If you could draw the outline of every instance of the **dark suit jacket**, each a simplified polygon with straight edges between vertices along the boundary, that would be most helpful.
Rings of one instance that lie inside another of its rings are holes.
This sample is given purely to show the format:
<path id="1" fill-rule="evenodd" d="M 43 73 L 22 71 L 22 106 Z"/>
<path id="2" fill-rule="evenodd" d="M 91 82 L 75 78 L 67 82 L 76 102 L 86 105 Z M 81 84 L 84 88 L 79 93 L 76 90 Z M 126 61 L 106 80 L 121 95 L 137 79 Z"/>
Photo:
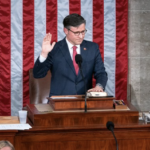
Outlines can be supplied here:
<path id="1" fill-rule="evenodd" d="M 39 62 L 39 57 L 36 61 L 33 69 L 33 73 L 35 78 L 41 78 L 45 76 L 46 76 L 48 70 L 51 70 L 52 75 L 51 82 L 51 86 L 50 95 L 48 96 L 57 95 L 66 95 L 85 94 L 85 91 L 84 82 L 81 75 L 79 70 L 78 76 L 76 75 L 72 60 L 69 51 L 65 38 L 64 39 L 56 43 L 53 49 L 48 55 L 47 59 L 42 63 Z M 105 89 L 105 87 L 107 80 L 107 74 L 105 71 L 104 64 L 103 64 L 98 45 L 96 43 L 84 40 L 80 46 L 80 48 L 82 59 L 82 63 L 81 65 L 86 84 L 86 88 L 88 89 L 92 88 L 92 79 L 93 73 L 96 80 L 96 83 L 100 83 Z"/>

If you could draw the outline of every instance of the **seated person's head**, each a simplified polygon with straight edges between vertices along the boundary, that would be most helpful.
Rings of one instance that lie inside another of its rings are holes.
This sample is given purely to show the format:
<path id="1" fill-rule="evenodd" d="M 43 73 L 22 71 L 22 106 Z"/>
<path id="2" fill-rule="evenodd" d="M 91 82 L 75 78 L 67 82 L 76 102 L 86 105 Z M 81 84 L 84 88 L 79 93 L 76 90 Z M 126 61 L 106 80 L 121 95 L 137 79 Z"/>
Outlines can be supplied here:
<path id="1" fill-rule="evenodd" d="M 14 146 L 8 141 L 2 140 L 4 141 L 0 141 L 0 150 L 15 150 Z"/>

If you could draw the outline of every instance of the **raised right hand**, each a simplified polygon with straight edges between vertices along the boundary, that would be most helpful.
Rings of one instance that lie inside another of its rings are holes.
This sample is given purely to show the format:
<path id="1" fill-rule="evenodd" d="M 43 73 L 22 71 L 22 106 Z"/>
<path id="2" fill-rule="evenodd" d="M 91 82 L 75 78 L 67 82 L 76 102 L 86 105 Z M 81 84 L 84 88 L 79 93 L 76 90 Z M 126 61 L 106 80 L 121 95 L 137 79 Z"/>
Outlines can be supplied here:
<path id="1" fill-rule="evenodd" d="M 41 55 L 46 58 L 48 54 L 53 48 L 56 42 L 53 42 L 51 45 L 52 34 L 48 33 L 48 35 L 47 33 L 43 40 L 42 45 L 42 50 Z"/>

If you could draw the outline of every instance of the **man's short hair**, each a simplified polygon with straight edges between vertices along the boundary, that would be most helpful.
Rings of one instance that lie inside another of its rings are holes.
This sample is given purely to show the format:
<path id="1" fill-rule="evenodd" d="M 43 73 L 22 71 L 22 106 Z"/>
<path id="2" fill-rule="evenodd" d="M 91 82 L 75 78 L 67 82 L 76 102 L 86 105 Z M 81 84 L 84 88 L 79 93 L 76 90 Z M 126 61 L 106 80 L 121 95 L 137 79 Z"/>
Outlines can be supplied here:
<path id="1" fill-rule="evenodd" d="M 63 21 L 63 24 L 65 28 L 70 29 L 70 26 L 77 27 L 82 24 L 84 24 L 82 23 L 86 24 L 86 21 L 81 15 L 74 13 L 72 14 L 71 14 L 65 17 Z"/>
<path id="2" fill-rule="evenodd" d="M 11 150 L 15 150 L 14 146 L 8 141 L 4 140 L 3 140 L 1 141 L 0 142 L 0 149 L 4 148 L 5 147 L 10 147 Z"/>

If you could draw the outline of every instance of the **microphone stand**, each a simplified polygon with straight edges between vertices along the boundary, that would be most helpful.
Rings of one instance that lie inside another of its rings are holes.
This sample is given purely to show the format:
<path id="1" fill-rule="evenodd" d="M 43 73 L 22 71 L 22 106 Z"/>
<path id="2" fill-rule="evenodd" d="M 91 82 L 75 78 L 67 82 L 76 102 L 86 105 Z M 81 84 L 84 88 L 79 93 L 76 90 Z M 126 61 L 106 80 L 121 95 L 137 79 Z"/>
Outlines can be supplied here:
<path id="1" fill-rule="evenodd" d="M 118 150 L 118 145 L 117 140 L 113 131 L 111 130 L 112 133 L 116 142 L 116 149 Z"/>
<path id="2" fill-rule="evenodd" d="M 116 149 L 118 150 L 118 145 L 117 140 L 114 133 L 114 126 L 113 122 L 109 121 L 108 121 L 106 125 L 107 129 L 111 131 L 113 135 L 116 142 Z"/>
<path id="3" fill-rule="evenodd" d="M 86 85 L 84 77 L 82 71 L 81 67 L 81 63 L 78 63 L 81 75 L 84 81 L 85 91 L 85 112 L 87 112 L 87 91 L 86 93 L 87 89 L 86 91 Z"/>

